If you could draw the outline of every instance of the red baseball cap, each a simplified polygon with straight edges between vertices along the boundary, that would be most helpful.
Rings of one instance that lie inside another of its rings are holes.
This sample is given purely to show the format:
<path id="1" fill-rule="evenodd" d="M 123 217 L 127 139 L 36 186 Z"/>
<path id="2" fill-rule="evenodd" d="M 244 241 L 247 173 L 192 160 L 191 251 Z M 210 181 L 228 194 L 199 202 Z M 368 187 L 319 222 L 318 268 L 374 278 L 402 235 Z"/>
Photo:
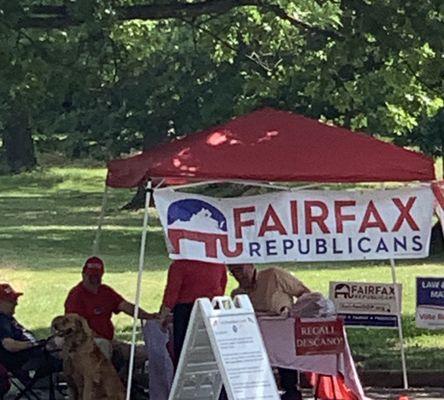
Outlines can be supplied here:
<path id="1" fill-rule="evenodd" d="M 83 268 L 83 273 L 85 273 L 89 275 L 93 275 L 102 276 L 104 273 L 104 264 L 102 260 L 98 257 L 91 257 L 86 260 L 86 261 Z"/>
<path id="2" fill-rule="evenodd" d="M 19 297 L 24 294 L 20 292 L 16 292 L 8 283 L 1 283 L 0 286 L 0 300 L 15 301 L 16 301 L 18 297 Z"/>

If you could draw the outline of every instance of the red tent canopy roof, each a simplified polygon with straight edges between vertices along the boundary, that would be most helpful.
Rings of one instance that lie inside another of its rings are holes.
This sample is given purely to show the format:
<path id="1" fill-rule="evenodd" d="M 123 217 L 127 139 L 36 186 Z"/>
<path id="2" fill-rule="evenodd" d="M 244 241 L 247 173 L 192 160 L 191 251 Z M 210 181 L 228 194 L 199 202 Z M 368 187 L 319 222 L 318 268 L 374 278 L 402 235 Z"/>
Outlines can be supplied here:
<path id="1" fill-rule="evenodd" d="M 360 133 L 352 132 L 343 128 L 327 125 L 306 117 L 288 112 L 266 108 L 233 119 L 225 124 L 189 135 L 182 139 L 158 146 L 150 150 L 130 158 L 110 161 L 108 165 L 107 185 L 113 187 L 134 187 L 140 185 L 149 178 L 169 178 L 179 181 L 185 178 L 199 181 L 210 180 L 245 180 L 275 182 L 370 182 L 397 181 L 429 181 L 435 179 L 433 160 L 419 153 L 401 148 Z"/>

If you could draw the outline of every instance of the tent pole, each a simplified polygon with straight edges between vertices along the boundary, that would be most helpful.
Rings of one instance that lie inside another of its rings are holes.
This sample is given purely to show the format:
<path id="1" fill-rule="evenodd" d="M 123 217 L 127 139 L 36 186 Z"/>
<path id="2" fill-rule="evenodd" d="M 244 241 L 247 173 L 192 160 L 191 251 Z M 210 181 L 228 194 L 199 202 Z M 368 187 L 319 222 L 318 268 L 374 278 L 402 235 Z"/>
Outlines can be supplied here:
<path id="1" fill-rule="evenodd" d="M 103 193 L 101 209 L 101 213 L 100 213 L 98 225 L 96 231 L 92 249 L 92 255 L 97 256 L 99 252 L 99 249 L 101 232 L 106 211 L 107 200 L 108 196 L 108 187 L 105 183 L 105 188 Z"/>
<path id="2" fill-rule="evenodd" d="M 130 400 L 134 362 L 136 339 L 136 331 L 139 311 L 142 277 L 144 267 L 144 263 L 146 243 L 148 220 L 148 209 L 152 193 L 152 182 L 149 180 L 146 187 L 145 203 L 142 235 L 140 249 L 139 266 L 137 282 L 133 320 L 131 346 L 128 375 L 127 387 L 126 400 Z"/>
<path id="3" fill-rule="evenodd" d="M 321 184 L 311 184 L 298 187 L 292 187 L 280 185 L 276 185 L 271 183 L 254 181 L 232 180 L 213 180 L 215 181 L 196 182 L 185 184 L 165 187 L 165 191 L 167 189 L 174 190 L 188 188 L 196 187 L 210 184 L 219 183 L 224 183 L 241 184 L 249 186 L 264 187 L 272 189 L 284 190 L 291 191 L 296 191 L 309 188 L 315 187 Z"/>
<path id="4" fill-rule="evenodd" d="M 210 181 L 204 181 L 194 182 L 186 184 L 176 185 L 168 186 L 164 188 L 163 188 L 160 190 L 167 189 L 174 189 L 172 190 L 187 188 L 191 187 L 195 187 L 212 184 L 217 183 L 223 183 L 228 181 L 218 180 L 212 180 Z"/>
<path id="5" fill-rule="evenodd" d="M 408 389 L 409 385 L 408 384 L 408 380 L 406 363 L 404 343 L 402 321 L 402 316 L 400 306 L 400 296 L 397 284 L 396 272 L 395 267 L 395 259 L 390 259 L 391 270 L 392 274 L 392 280 L 394 285 L 395 297 L 395 304 L 396 302 L 395 308 L 397 316 L 398 326 L 398 330 L 400 343 L 401 355 L 403 378 L 404 389 Z"/>

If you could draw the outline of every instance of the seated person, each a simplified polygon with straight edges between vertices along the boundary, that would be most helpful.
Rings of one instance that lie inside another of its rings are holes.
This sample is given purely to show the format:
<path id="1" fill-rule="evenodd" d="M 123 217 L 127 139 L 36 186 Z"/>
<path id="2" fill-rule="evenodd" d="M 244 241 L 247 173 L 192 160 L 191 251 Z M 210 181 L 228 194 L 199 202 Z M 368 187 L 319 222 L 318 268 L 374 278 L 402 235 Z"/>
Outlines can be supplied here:
<path id="1" fill-rule="evenodd" d="M 239 283 L 239 287 L 233 290 L 231 294 L 232 297 L 239 294 L 247 294 L 256 312 L 272 313 L 277 315 L 288 316 L 296 298 L 310 292 L 306 286 L 289 272 L 279 267 L 271 267 L 258 271 L 253 264 L 235 264 L 228 266 L 229 271 Z M 282 388 L 286 391 L 282 398 L 284 400 L 298 400 L 303 398 L 297 388 L 297 377 L 295 371 L 278 367 Z"/>
<path id="2" fill-rule="evenodd" d="M 52 371 L 61 371 L 62 364 L 60 360 L 46 353 L 45 350 L 31 333 L 18 323 L 14 316 L 18 300 L 22 293 L 16 292 L 7 282 L 0 284 L 0 356 L 1 364 L 9 370 L 17 374 L 24 371 L 35 370 L 39 376 L 43 376 L 47 375 Z"/>
<path id="3" fill-rule="evenodd" d="M 97 343 L 104 353 L 110 358 L 114 349 L 114 355 L 121 359 L 117 364 L 125 363 L 129 360 L 130 352 L 130 344 L 119 341 L 114 339 L 114 326 L 111 319 L 113 314 L 123 312 L 132 317 L 134 313 L 134 304 L 127 301 L 118 293 L 110 287 L 102 283 L 102 279 L 104 272 L 104 263 L 99 257 L 90 257 L 86 261 L 83 267 L 82 274 L 82 281 L 73 288 L 70 291 L 65 302 L 65 314 L 73 313 L 77 314 L 85 318 L 93 332 L 98 338 Z M 137 366 L 142 366 L 147 359 L 144 346 L 137 346 L 135 358 Z M 156 317 L 156 314 L 151 314 L 140 308 L 138 316 L 141 319 L 151 319 Z M 123 375 L 124 371 L 120 371 Z"/>

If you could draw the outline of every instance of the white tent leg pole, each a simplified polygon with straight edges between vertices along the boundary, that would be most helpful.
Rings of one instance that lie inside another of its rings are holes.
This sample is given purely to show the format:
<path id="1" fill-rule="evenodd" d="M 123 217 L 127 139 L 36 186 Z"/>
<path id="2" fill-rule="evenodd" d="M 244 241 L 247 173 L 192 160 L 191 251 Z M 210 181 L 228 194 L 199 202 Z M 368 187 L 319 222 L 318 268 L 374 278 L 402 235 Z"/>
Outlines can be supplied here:
<path id="1" fill-rule="evenodd" d="M 144 265 L 148 220 L 148 209 L 152 192 L 152 183 L 150 179 L 147 184 L 146 188 L 145 205 L 144 211 L 143 226 L 140 249 L 139 266 L 136 294 L 134 303 L 135 305 L 133 319 L 131 346 L 128 375 L 126 400 L 130 400 L 131 394 L 132 378 L 133 374 L 136 339 L 136 334 L 140 301 L 141 288 Z"/>
<path id="2" fill-rule="evenodd" d="M 108 187 L 106 184 L 105 187 L 102 200 L 101 213 L 100 213 L 98 225 L 96 231 L 95 237 L 93 242 L 92 255 L 97 256 L 99 252 L 99 249 L 101 232 L 106 211 L 106 207 L 108 195 Z"/>
<path id="3" fill-rule="evenodd" d="M 392 279 L 394 286 L 395 293 L 396 311 L 398 323 L 398 330 L 400 343 L 401 355 L 402 366 L 403 378 L 404 389 L 408 389 L 409 385 L 408 384 L 408 380 L 406 362 L 405 354 L 403 333 L 402 320 L 402 316 L 401 311 L 399 306 L 400 304 L 400 296 L 397 284 L 395 265 L 394 259 L 390 259 L 391 269 L 392 275 Z"/>

